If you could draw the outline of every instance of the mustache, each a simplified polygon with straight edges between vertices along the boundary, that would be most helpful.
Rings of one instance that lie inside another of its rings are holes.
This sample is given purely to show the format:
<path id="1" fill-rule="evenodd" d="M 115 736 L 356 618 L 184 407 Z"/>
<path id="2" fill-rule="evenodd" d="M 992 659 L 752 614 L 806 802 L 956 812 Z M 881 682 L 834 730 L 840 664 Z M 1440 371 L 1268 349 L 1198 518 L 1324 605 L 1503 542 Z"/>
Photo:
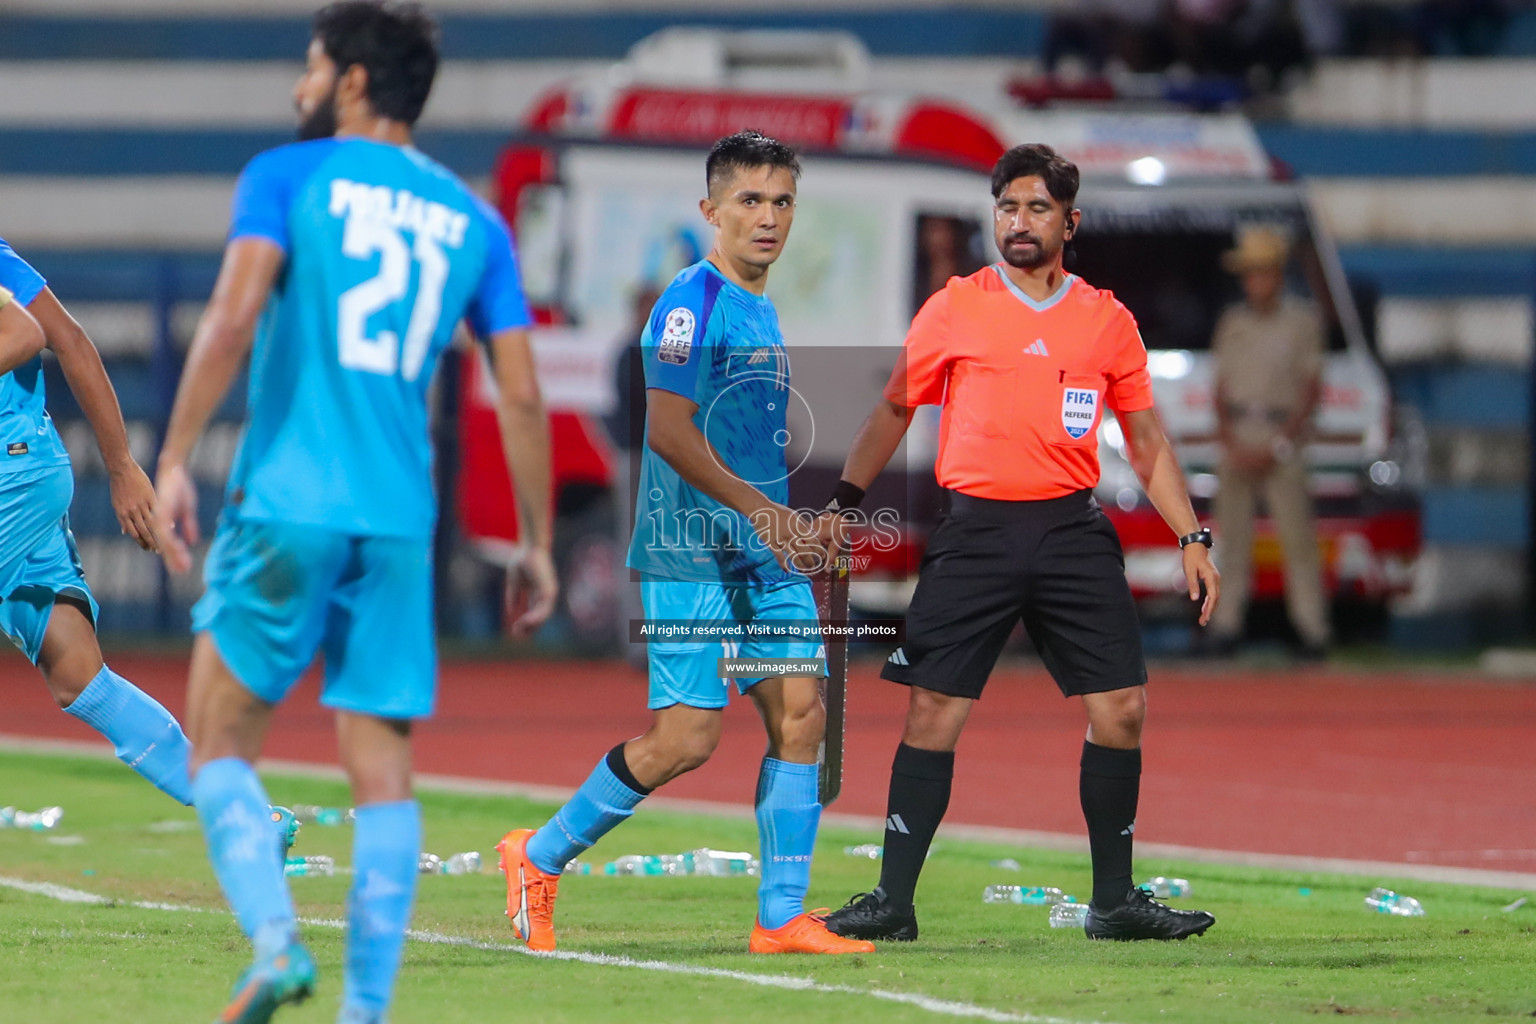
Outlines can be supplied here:
<path id="1" fill-rule="evenodd" d="M 1027 242 L 1039 247 L 1042 245 L 1041 241 L 1038 237 L 1028 233 L 1015 233 L 1004 236 L 1003 242 L 1005 246 L 1013 244 L 1017 242 Z"/>

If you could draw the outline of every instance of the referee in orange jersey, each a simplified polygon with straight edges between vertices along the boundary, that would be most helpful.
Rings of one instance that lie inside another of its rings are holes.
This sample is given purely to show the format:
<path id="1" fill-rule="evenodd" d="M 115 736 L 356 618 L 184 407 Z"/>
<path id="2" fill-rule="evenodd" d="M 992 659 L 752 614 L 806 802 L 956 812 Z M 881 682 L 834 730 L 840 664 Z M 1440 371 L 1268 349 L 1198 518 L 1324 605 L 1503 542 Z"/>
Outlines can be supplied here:
<path id="1" fill-rule="evenodd" d="M 896 450 L 918 405 L 942 404 L 937 476 L 949 499 L 949 510 L 930 540 L 908 615 L 905 642 L 885 663 L 882 677 L 910 687 L 909 712 L 892 768 L 880 885 L 826 918 L 828 929 L 844 936 L 891 941 L 917 938 L 914 891 L 928 848 L 949 802 L 956 742 L 1011 631 L 1021 618 L 1063 695 L 1081 697 L 1089 723 L 1081 760 L 1080 797 L 1089 835 L 1094 881 L 1085 930 L 1091 938 L 1170 939 L 1201 933 L 1215 922 L 1209 913 L 1169 909 L 1132 884 L 1132 845 L 1139 791 L 1146 674 L 1136 614 L 1117 533 L 1092 496 L 1099 477 L 1097 430 L 1105 405 L 1118 416 L 1137 477 L 1180 545 L 1191 600 L 1203 600 L 1199 622 L 1206 624 L 1218 598 L 1219 576 L 1209 557 L 1210 531 L 1199 528 L 1179 465 L 1157 417 L 1143 343 L 1132 315 L 1113 296 L 1062 270 L 1063 247 L 1079 223 L 1077 167 L 1045 145 L 1021 145 L 1004 154 L 992 171 L 995 243 L 1004 261 L 948 283 L 917 312 L 885 394 L 857 434 L 828 512 L 853 508 Z M 831 534 L 835 517 L 823 517 L 824 533 Z"/>

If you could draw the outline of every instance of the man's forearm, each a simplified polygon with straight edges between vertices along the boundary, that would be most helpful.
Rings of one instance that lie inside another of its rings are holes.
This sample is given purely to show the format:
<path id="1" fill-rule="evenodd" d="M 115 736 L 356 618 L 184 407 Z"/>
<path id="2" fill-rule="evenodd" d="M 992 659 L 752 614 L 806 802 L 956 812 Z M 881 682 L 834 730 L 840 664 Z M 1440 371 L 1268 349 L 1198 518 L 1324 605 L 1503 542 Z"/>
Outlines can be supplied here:
<path id="1" fill-rule="evenodd" d="M 184 465 L 207 423 L 224 398 L 252 345 L 258 320 L 286 254 L 268 238 L 244 237 L 232 240 L 227 247 L 212 296 L 195 333 L 184 367 L 159 460 L 161 468 Z"/>
<path id="2" fill-rule="evenodd" d="M 547 414 L 541 402 L 503 403 L 497 411 L 507 466 L 513 480 L 523 541 L 533 547 L 548 550 L 552 544 L 552 478 Z"/>
<path id="3" fill-rule="evenodd" d="M 66 336 L 58 338 L 52 330 L 48 331 L 49 342 L 72 393 L 91 426 L 105 465 L 109 472 L 116 472 L 134 465 L 119 402 L 96 347 L 77 325 L 65 330 Z"/>
<path id="4" fill-rule="evenodd" d="M 1183 473 L 1170 443 L 1159 431 L 1159 437 L 1131 446 L 1130 461 L 1149 499 L 1176 536 L 1183 536 L 1200 529 L 1190 501 Z"/>
<path id="5" fill-rule="evenodd" d="M 183 370 L 159 459 L 161 466 L 185 464 L 208 422 L 225 397 L 250 347 L 253 330 L 225 326 L 222 322 L 205 320 L 194 339 Z"/>
<path id="6" fill-rule="evenodd" d="M 898 406 L 883 398 L 871 412 L 859 429 L 854 438 L 842 472 L 842 479 L 862 489 L 867 489 L 889 462 L 905 435 L 915 410 Z"/>
<path id="7" fill-rule="evenodd" d="M 653 431 L 648 441 L 653 451 L 671 466 L 686 483 L 749 518 L 765 507 L 774 504 L 767 496 L 731 471 L 723 459 L 693 423 L 689 422 L 660 433 Z"/>

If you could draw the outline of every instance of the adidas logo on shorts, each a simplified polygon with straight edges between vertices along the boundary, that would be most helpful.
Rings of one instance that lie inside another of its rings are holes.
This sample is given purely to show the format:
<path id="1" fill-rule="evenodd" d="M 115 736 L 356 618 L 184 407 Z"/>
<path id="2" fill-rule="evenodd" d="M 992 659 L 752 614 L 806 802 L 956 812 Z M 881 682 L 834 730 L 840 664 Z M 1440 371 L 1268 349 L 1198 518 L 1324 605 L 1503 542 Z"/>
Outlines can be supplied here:
<path id="1" fill-rule="evenodd" d="M 887 659 L 889 663 L 905 666 L 910 664 L 902 648 L 898 648 Z"/>

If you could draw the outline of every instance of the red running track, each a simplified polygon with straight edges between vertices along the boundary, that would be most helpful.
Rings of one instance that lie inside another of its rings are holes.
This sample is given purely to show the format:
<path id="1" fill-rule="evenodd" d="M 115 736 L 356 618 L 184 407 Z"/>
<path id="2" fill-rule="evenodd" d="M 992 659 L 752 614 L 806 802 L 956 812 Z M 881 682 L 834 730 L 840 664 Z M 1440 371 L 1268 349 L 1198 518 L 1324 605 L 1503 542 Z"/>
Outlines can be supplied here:
<path id="1" fill-rule="evenodd" d="M 1175 670 L 1153 668 L 1138 839 L 1217 849 L 1536 872 L 1536 682 L 1506 683 L 1459 675 L 1411 675 L 1330 671 Z M 574 788 L 609 747 L 646 727 L 643 675 L 621 663 L 449 662 L 443 666 L 439 716 L 418 731 L 418 768 L 426 772 Z M 962 739 L 949 822 L 1074 833 L 1083 829 L 1077 802 L 1077 763 L 1084 726 L 1079 702 L 1063 700 L 1042 669 L 1025 666 L 998 670 Z M 845 786 L 839 812 L 882 816 L 889 764 L 902 723 L 906 690 L 878 679 L 875 664 L 856 664 L 850 686 Z M 668 796 L 747 804 L 753 793 L 763 734 L 750 701 L 737 699 L 726 713 L 724 740 L 710 765 L 667 786 Z M 89 740 L 96 734 L 54 708 L 35 670 L 14 656 L 0 663 L 0 734 Z M 329 715 L 316 704 L 317 682 L 311 676 L 280 711 L 267 750 L 272 757 L 333 763 L 337 754 Z M 183 705 L 184 659 L 119 654 L 111 664 L 179 713 Z"/>

